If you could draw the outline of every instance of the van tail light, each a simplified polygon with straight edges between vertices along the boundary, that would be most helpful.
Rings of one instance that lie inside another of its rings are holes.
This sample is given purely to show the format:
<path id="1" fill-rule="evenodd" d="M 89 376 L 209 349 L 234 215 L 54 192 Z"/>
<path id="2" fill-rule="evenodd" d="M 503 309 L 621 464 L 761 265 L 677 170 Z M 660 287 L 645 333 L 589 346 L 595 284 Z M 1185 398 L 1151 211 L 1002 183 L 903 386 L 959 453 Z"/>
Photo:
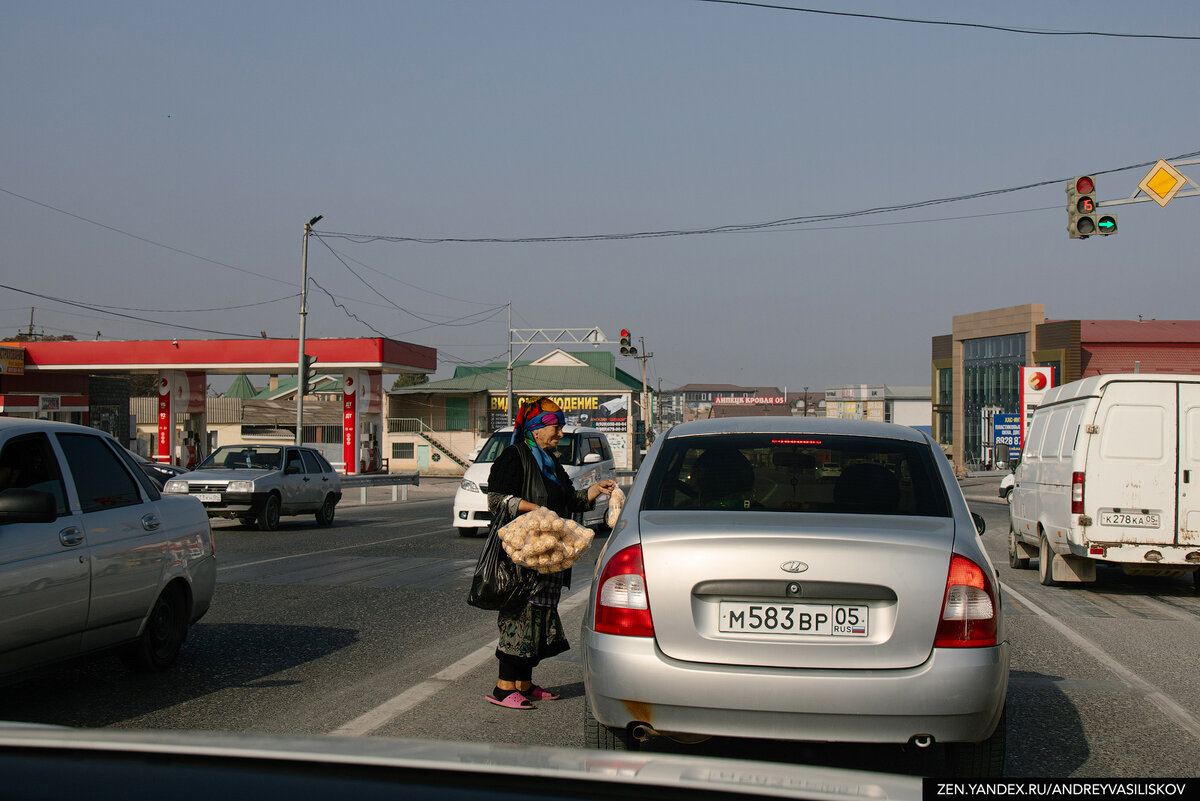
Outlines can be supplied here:
<path id="1" fill-rule="evenodd" d="M 599 579 L 595 607 L 594 630 L 600 633 L 644 637 L 654 637 L 654 629 L 649 608 L 645 576 L 640 545 L 633 545 L 618 552 L 608 561 Z"/>
<path id="2" fill-rule="evenodd" d="M 1084 472 L 1072 472 L 1071 497 L 1071 514 L 1084 514 Z"/>
<path id="3" fill-rule="evenodd" d="M 934 647 L 984 647 L 997 645 L 997 614 L 996 597 L 988 571 L 963 556 L 955 554 L 950 562 L 941 616 L 935 636 Z"/>

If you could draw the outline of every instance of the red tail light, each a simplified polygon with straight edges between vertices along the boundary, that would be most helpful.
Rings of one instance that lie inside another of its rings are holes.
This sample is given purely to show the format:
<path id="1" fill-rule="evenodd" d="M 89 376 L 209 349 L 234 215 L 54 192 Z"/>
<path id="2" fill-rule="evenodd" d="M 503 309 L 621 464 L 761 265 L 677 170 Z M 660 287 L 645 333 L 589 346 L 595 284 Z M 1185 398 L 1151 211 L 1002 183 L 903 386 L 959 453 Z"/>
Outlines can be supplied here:
<path id="1" fill-rule="evenodd" d="M 1084 472 L 1075 472 L 1072 474 L 1071 497 L 1071 514 L 1084 514 Z"/>
<path id="2" fill-rule="evenodd" d="M 607 563 L 599 579 L 595 607 L 594 628 L 596 632 L 629 636 L 654 637 L 654 629 L 649 609 L 645 576 L 640 545 L 634 545 L 626 548 L 614 555 Z"/>
<path id="3" fill-rule="evenodd" d="M 992 583 L 986 570 L 965 557 L 954 555 L 950 563 L 942 609 L 942 613 L 935 637 L 934 647 L 981 647 L 992 646 L 997 643 L 997 619 L 996 598 Z"/>

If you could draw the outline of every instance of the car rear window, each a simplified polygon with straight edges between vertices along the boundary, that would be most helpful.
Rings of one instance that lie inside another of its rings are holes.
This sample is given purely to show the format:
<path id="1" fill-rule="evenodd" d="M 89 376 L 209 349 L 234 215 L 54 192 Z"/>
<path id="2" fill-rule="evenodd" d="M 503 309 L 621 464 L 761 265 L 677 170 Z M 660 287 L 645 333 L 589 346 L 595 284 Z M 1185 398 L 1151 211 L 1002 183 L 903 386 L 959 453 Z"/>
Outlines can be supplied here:
<path id="1" fill-rule="evenodd" d="M 897 515 L 950 517 L 949 501 L 929 448 L 920 443 L 873 437 L 813 435 L 733 434 L 670 438 L 665 442 L 649 477 L 643 510 L 682 510 L 687 509 Z"/>

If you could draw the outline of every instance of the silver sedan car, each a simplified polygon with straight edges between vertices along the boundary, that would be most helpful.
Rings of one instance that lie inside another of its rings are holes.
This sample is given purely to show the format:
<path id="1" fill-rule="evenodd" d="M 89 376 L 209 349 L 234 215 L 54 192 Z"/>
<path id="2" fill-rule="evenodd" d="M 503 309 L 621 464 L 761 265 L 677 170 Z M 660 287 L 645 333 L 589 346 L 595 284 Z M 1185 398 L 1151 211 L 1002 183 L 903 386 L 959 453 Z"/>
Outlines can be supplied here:
<path id="1" fill-rule="evenodd" d="M 684 742 L 710 736 L 896 744 L 944 748 L 947 768 L 959 775 L 1000 775 L 1005 751 L 1005 706 L 1009 659 L 997 574 L 981 543 L 983 520 L 971 514 L 947 461 L 935 443 L 915 429 L 889 424 L 814 418 L 730 418 L 681 424 L 656 441 L 638 475 L 619 520 L 598 558 L 581 640 L 586 692 L 585 739 L 591 747 L 634 750 L 647 738 L 662 734 Z M 821 465 L 840 464 L 836 480 L 820 476 Z"/>
<path id="2" fill-rule="evenodd" d="M 0 684 L 43 665 L 114 647 L 131 667 L 154 672 L 165 670 L 175 662 L 191 625 L 206 613 L 214 595 L 216 568 L 212 533 L 203 506 L 193 499 L 163 495 L 130 454 L 109 435 L 80 425 L 0 417 Z"/>

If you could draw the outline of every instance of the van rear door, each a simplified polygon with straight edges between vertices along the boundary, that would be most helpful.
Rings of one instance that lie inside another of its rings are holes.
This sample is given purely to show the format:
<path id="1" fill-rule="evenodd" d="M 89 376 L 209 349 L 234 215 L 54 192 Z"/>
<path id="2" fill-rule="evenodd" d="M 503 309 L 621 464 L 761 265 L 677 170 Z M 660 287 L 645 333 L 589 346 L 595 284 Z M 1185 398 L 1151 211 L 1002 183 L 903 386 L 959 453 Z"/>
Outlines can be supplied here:
<path id="1" fill-rule="evenodd" d="M 1179 433 L 1178 534 L 1177 545 L 1200 545 L 1200 383 L 1179 383 Z"/>
<path id="2" fill-rule="evenodd" d="M 1179 418 L 1176 412 L 1177 383 L 1172 382 L 1116 381 L 1105 385 L 1095 419 L 1098 432 L 1089 436 L 1084 487 L 1085 512 L 1095 521 L 1089 535 L 1093 541 L 1169 545 L 1175 542 L 1175 507 L 1177 496 L 1177 435 Z"/>

